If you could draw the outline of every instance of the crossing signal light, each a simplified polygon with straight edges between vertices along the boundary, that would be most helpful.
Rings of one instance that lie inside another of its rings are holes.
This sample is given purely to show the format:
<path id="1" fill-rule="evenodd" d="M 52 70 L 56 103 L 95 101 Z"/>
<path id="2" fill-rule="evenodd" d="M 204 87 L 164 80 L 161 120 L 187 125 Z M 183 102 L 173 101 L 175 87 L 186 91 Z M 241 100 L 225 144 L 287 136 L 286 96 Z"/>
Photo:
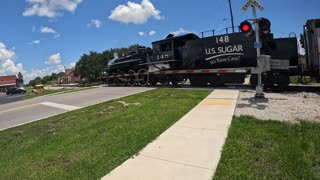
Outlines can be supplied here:
<path id="1" fill-rule="evenodd" d="M 243 21 L 240 25 L 240 28 L 241 32 L 247 33 L 252 31 L 252 27 L 251 23 L 246 20 L 247 21 Z"/>
<path id="2" fill-rule="evenodd" d="M 269 34 L 271 31 L 271 23 L 268 19 L 264 18 L 260 18 L 258 24 L 260 31 L 265 34 Z"/>

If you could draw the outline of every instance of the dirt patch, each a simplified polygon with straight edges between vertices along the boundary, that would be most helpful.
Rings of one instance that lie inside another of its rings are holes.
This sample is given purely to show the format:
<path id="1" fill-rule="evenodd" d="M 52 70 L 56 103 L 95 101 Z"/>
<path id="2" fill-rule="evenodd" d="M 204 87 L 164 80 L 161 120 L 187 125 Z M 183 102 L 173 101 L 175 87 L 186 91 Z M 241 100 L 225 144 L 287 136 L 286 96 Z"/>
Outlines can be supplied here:
<path id="1" fill-rule="evenodd" d="M 118 103 L 123 104 L 124 108 L 125 107 L 132 105 L 138 106 L 142 104 L 138 102 L 134 103 L 129 103 L 122 101 L 117 101 Z"/>
<path id="2" fill-rule="evenodd" d="M 251 115 L 263 120 L 269 120 L 269 119 L 282 121 L 286 121 L 296 123 L 302 120 L 316 122 L 320 122 L 320 94 L 314 93 L 299 92 L 287 93 L 265 93 L 266 99 L 254 99 L 255 91 L 241 91 L 238 100 L 235 113 L 236 116 L 245 115 Z"/>

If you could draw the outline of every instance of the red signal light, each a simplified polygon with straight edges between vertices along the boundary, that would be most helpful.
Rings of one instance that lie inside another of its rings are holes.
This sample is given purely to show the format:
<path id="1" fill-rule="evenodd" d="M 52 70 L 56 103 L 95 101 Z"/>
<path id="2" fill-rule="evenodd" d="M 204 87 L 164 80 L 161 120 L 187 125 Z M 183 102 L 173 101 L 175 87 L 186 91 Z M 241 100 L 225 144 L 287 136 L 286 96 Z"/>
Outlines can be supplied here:
<path id="1" fill-rule="evenodd" d="M 250 30 L 250 29 L 249 25 L 245 24 L 247 25 L 242 26 L 242 31 L 247 32 Z"/>
<path id="2" fill-rule="evenodd" d="M 245 21 L 240 24 L 240 28 L 241 32 L 247 33 L 248 32 L 252 31 L 252 25 L 247 21 Z"/>

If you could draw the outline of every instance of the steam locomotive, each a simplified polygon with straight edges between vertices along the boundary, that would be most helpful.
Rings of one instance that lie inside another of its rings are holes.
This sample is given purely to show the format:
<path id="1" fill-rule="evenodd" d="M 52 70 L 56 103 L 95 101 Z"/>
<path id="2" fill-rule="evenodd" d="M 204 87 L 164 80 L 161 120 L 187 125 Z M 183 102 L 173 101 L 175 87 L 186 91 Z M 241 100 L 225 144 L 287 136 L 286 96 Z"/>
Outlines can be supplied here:
<path id="1" fill-rule="evenodd" d="M 229 33 L 215 36 L 204 37 L 203 33 L 196 35 L 191 33 L 180 36 L 176 36 L 169 34 L 165 39 L 158 41 L 152 42 L 152 48 L 141 47 L 127 56 L 110 60 L 105 78 L 110 85 L 141 85 L 141 86 L 161 84 L 167 85 L 171 84 L 176 85 L 184 83 L 189 79 L 191 86 L 204 86 L 208 85 L 215 86 L 222 85 L 228 83 L 234 83 L 243 84 L 246 74 L 252 74 L 250 82 L 254 87 L 257 83 L 257 75 L 252 73 L 257 66 L 257 56 L 255 39 L 252 28 L 244 27 L 245 31 L 240 28 L 241 32 Z M 265 87 L 272 87 L 277 86 L 281 88 L 286 88 L 290 82 L 289 76 L 301 76 L 306 75 L 315 77 L 319 79 L 320 75 L 319 69 L 320 59 L 320 19 L 309 20 L 304 27 L 304 40 L 302 43 L 306 50 L 306 60 L 302 62 L 299 58 L 297 37 L 279 38 L 274 38 L 269 28 L 264 26 L 260 27 L 261 49 L 261 54 L 270 56 L 270 68 L 263 73 L 262 81 Z M 264 17 L 261 21 L 265 21 Z M 247 23 L 241 23 L 247 25 Z"/>

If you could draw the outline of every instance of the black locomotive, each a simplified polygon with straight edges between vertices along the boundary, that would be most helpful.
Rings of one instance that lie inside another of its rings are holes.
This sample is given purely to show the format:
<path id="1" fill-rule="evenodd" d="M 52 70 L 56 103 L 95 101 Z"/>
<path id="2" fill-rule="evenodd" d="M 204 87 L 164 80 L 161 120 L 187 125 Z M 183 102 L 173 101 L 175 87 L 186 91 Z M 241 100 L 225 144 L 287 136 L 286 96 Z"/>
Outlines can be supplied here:
<path id="1" fill-rule="evenodd" d="M 200 37 L 192 33 L 179 36 L 168 35 L 165 39 L 158 41 L 152 43 L 152 49 L 143 47 L 125 57 L 114 59 L 109 62 L 107 81 L 111 84 L 124 85 L 134 85 L 138 84 L 143 85 L 162 83 L 167 85 L 171 82 L 174 85 L 185 82 L 189 80 L 191 85 L 198 86 L 211 85 L 215 86 L 227 83 L 244 83 L 245 75 L 251 73 L 251 69 L 257 67 L 257 55 L 255 46 L 255 38 L 252 32 L 245 33 L 240 32 L 208 37 Z M 261 39 L 262 45 L 261 50 L 262 54 L 271 56 L 271 69 L 263 75 L 263 83 L 267 86 L 278 86 L 285 87 L 289 85 L 289 76 L 301 74 L 302 70 L 299 60 L 296 37 L 282 38 L 274 38 L 270 31 L 265 33 L 261 32 Z M 251 75 L 251 84 L 255 85 L 257 81 L 256 75 Z M 237 73 L 239 69 L 246 70 L 245 72 Z M 314 61 L 319 63 L 319 59 Z"/>

